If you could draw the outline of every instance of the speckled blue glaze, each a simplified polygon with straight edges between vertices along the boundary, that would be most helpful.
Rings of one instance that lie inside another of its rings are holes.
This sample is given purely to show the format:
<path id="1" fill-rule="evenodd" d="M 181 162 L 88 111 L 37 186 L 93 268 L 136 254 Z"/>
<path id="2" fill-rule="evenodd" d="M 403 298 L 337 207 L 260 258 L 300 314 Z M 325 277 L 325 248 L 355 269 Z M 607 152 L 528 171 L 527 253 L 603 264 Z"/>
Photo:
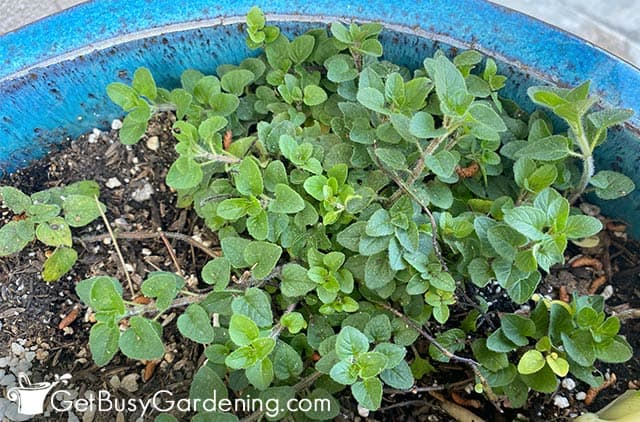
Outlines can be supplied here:
<path id="1" fill-rule="evenodd" d="M 114 0 L 88 2 L 0 37 L 0 174 L 13 171 L 40 157 L 66 137 L 75 137 L 96 127 L 103 128 L 122 113 L 105 96 L 105 85 L 116 80 L 128 81 L 137 66 L 149 66 L 161 86 L 174 87 L 183 69 L 191 67 L 206 72 L 214 72 L 217 64 L 238 62 L 249 54 L 240 25 L 247 10 L 258 2 L 272 22 L 279 22 L 288 34 L 298 33 L 312 26 L 337 20 L 375 21 L 383 23 L 386 29 L 382 36 L 386 58 L 413 67 L 420 66 L 423 58 L 439 48 L 476 49 L 500 62 L 500 70 L 511 78 L 502 94 L 531 108 L 526 95 L 526 87 L 543 82 L 572 86 L 589 78 L 593 88 L 607 104 L 634 109 L 636 114 L 626 129 L 611 132 L 612 141 L 597 151 L 597 167 L 622 171 L 633 177 L 640 187 L 640 174 L 637 170 L 640 157 L 640 145 L 636 137 L 640 127 L 640 71 L 610 54 L 564 32 L 528 17 L 481 0 L 395 0 L 333 0 L 329 3 L 294 0 L 255 1 L 157 0 Z M 603 203 L 605 212 L 634 223 L 640 207 L 640 189 L 626 199 Z M 640 237 L 639 224 L 632 231 Z"/>

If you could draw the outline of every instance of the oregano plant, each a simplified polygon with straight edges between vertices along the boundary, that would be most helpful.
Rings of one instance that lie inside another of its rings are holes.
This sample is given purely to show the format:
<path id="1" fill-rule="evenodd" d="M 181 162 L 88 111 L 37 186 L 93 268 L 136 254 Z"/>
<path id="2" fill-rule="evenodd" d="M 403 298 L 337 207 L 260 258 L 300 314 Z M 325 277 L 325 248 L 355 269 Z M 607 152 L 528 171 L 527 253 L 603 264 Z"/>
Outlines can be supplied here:
<path id="1" fill-rule="evenodd" d="M 13 214 L 12 220 L 0 228 L 0 257 L 6 256 L 19 252 L 36 239 L 54 250 L 49 250 L 42 271 L 42 279 L 47 282 L 57 281 L 72 268 L 77 259 L 78 255 L 74 248 L 71 229 L 85 226 L 97 219 L 106 207 L 97 200 L 99 193 L 99 185 L 92 181 L 81 181 L 62 187 L 55 187 L 28 195 L 11 186 L 0 186 L 0 204 L 10 210 Z"/>
<path id="2" fill-rule="evenodd" d="M 332 24 L 329 30 L 317 28 L 291 39 L 267 23 L 258 7 L 247 13 L 247 45 L 258 53 L 236 64 L 222 64 L 210 75 L 186 69 L 176 89 L 157 88 L 150 70 L 138 68 L 130 85 L 118 82 L 108 86 L 107 95 L 127 113 L 119 137 L 124 144 L 134 144 L 143 136 L 152 114 L 172 110 L 177 118 L 173 128 L 177 158 L 168 170 L 165 183 L 177 192 L 177 206 L 192 209 L 218 238 L 222 254 L 202 266 L 199 281 L 211 287 L 206 294 L 191 291 L 181 276 L 167 272 L 151 272 L 138 292 L 152 300 L 146 306 L 124 299 L 120 281 L 105 274 L 78 283 L 76 293 L 95 314 L 96 322 L 90 333 L 90 349 L 97 365 L 106 366 L 118 351 L 132 359 L 153 360 L 164 356 L 163 329 L 157 320 L 165 311 L 180 309 L 176 327 L 185 338 L 201 345 L 203 358 L 190 387 L 190 398 L 207 399 L 215 389 L 219 399 L 246 394 L 285 401 L 295 397 L 327 398 L 332 408 L 307 415 L 314 420 L 332 420 L 340 411 L 335 395 L 348 390 L 361 407 L 374 411 L 381 406 L 385 388 L 408 390 L 443 361 L 467 365 L 476 388 L 497 406 L 505 397 L 513 408 L 525 406 L 531 390 L 554 393 L 559 379 L 570 374 L 594 386 L 603 381 L 595 374 L 597 362 L 624 362 L 632 356 L 631 347 L 619 333 L 620 321 L 605 314 L 601 296 L 574 296 L 571 303 L 550 300 L 536 293 L 542 277 L 564 261 L 568 242 L 597 234 L 603 227 L 597 218 L 584 215 L 573 205 L 591 186 L 601 199 L 615 199 L 635 189 L 632 180 L 620 173 L 594 169 L 593 155 L 606 139 L 607 129 L 630 118 L 630 110 L 593 110 L 598 99 L 590 95 L 588 82 L 572 89 L 533 86 L 528 92 L 532 101 L 544 108 L 528 113 L 499 94 L 506 81 L 493 60 L 471 50 L 450 58 L 440 51 L 413 70 L 384 60 L 380 24 Z M 4 254 L 17 252 L 36 236 L 68 249 L 71 245 L 69 233 L 53 234 L 61 209 L 68 224 L 86 224 L 96 216 L 78 210 L 98 192 L 78 193 L 61 192 L 37 199 L 3 187 L 2 200 L 16 215 L 26 213 L 27 219 L 9 223 L 0 230 L 0 247 Z M 481 298 L 488 285 L 500 285 L 510 298 L 509 312 Z M 485 335 L 476 327 L 480 312 L 502 312 L 495 329 Z M 414 345 L 420 336 L 430 344 L 423 356 Z M 199 406 L 195 421 L 214 417 Z M 567 124 L 555 127 L 549 112 Z M 512 309 L 537 302 L 532 311 Z M 176 420 L 162 414 L 157 421 Z"/>

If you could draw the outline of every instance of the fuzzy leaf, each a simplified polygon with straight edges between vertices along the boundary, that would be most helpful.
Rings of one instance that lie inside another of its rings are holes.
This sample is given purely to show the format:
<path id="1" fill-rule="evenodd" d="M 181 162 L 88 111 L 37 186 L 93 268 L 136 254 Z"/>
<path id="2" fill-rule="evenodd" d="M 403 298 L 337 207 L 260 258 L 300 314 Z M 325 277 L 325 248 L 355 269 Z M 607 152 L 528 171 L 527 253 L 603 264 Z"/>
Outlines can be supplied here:
<path id="1" fill-rule="evenodd" d="M 0 189 L 0 198 L 3 206 L 8 208 L 15 214 L 20 214 L 26 211 L 28 207 L 32 204 L 31 198 L 19 190 L 13 187 L 9 186 L 2 186 Z"/>
<path id="2" fill-rule="evenodd" d="M 184 190 L 196 187 L 202 180 L 203 176 L 203 172 L 199 164 L 195 160 L 184 157 L 180 157 L 171 165 L 166 177 L 166 183 L 175 189 Z"/>
<path id="3" fill-rule="evenodd" d="M 229 336 L 234 343 L 239 346 L 245 346 L 249 344 L 254 340 L 259 337 L 259 329 L 255 322 L 250 318 L 241 314 L 235 314 L 231 316 L 229 327 Z"/>
<path id="4" fill-rule="evenodd" d="M 344 326 L 341 330 L 336 339 L 335 349 L 339 358 L 345 360 L 357 358 L 357 356 L 368 351 L 369 349 L 369 341 L 366 336 L 356 328 L 349 326 Z"/>
<path id="5" fill-rule="evenodd" d="M 606 170 L 604 170 L 599 172 L 591 178 L 590 182 L 596 189 L 596 195 L 602 199 L 608 200 L 615 199 L 625 196 L 635 189 L 635 184 L 629 177 L 617 172 Z"/>
<path id="6" fill-rule="evenodd" d="M 106 211 L 104 204 L 98 204 L 94 198 L 83 195 L 71 195 L 66 197 L 62 207 L 65 215 L 65 219 L 70 227 L 81 227 L 90 223 L 101 215 L 100 211 Z"/>
<path id="7" fill-rule="evenodd" d="M 250 266 L 253 266 L 252 275 L 259 280 L 263 279 L 269 276 L 275 267 L 282 253 L 282 248 L 275 244 L 263 241 L 253 241 L 247 245 L 243 252 L 245 262 Z"/>
<path id="8" fill-rule="evenodd" d="M 155 82 L 153 77 L 151 73 L 146 67 L 140 67 L 134 72 L 134 76 L 132 82 L 132 87 L 137 93 L 146 97 L 150 100 L 155 100 L 157 96 L 157 90 Z"/>
<path id="9" fill-rule="evenodd" d="M 237 96 L 243 95 L 245 87 L 249 85 L 255 78 L 254 74 L 250 71 L 245 69 L 235 69 L 228 72 L 223 75 L 220 81 L 221 87 L 226 91 Z"/>
<path id="10" fill-rule="evenodd" d="M 354 397 L 360 405 L 369 410 L 376 410 L 380 407 L 382 396 L 382 384 L 380 380 L 374 377 L 359 381 L 352 385 L 351 390 Z"/>
<path id="11" fill-rule="evenodd" d="M 230 281 L 230 270 L 231 266 L 229 260 L 225 257 L 218 257 L 211 260 L 203 267 L 201 274 L 202 278 L 207 284 L 216 285 L 216 289 L 224 289 Z"/>
<path id="12" fill-rule="evenodd" d="M 208 314 L 203 307 L 195 303 L 191 303 L 186 309 L 177 319 L 177 327 L 182 335 L 198 343 L 205 344 L 212 343 L 214 338 L 214 331 Z"/>
<path id="13" fill-rule="evenodd" d="M 232 304 L 233 313 L 245 315 L 255 322 L 260 327 L 270 327 L 273 322 L 273 317 L 271 307 L 271 301 L 269 296 L 263 291 L 253 287 L 246 290 L 244 295 L 234 298 Z"/>
<path id="14" fill-rule="evenodd" d="M 162 358 L 164 354 L 164 345 L 161 338 L 161 326 L 157 322 L 146 319 L 140 316 L 132 316 L 129 321 L 130 327 L 120 336 L 119 343 L 120 348 L 123 354 L 132 359 L 143 360 L 153 360 Z"/>
<path id="15" fill-rule="evenodd" d="M 275 199 L 269 203 L 269 211 L 274 213 L 293 214 L 302 211 L 305 207 L 304 201 L 299 194 L 286 184 L 282 183 L 275 184 Z"/>

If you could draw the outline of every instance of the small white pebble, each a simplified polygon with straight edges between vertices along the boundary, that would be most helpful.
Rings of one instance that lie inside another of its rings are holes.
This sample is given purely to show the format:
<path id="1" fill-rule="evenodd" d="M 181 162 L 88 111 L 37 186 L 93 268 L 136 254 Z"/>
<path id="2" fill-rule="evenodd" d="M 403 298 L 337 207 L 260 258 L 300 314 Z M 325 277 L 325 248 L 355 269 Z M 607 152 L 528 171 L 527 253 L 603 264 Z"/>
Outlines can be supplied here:
<path id="1" fill-rule="evenodd" d="M 127 263 L 126 262 L 125 267 L 126 271 L 129 272 L 134 272 L 134 268 L 131 264 Z"/>
<path id="2" fill-rule="evenodd" d="M 120 382 L 120 387 L 125 390 L 132 393 L 138 390 L 138 385 L 137 380 L 140 376 L 136 373 L 132 373 L 134 374 L 129 374 L 123 377 L 121 381 Z"/>
<path id="3" fill-rule="evenodd" d="M 582 391 L 581 391 L 577 393 L 576 394 L 575 396 L 576 400 L 582 401 L 585 400 L 586 396 L 586 393 Z"/>
<path id="4" fill-rule="evenodd" d="M 135 157 L 135 155 L 132 159 L 132 163 L 134 164 L 138 164 L 139 162 L 139 161 L 138 157 Z"/>
<path id="5" fill-rule="evenodd" d="M 153 136 L 149 137 L 146 143 L 147 148 L 149 148 L 151 150 L 156 151 L 158 150 L 160 145 L 158 136 Z"/>
<path id="6" fill-rule="evenodd" d="M 611 285 L 606 285 L 601 294 L 602 297 L 606 300 L 610 298 L 613 294 L 613 286 Z"/>
<path id="7" fill-rule="evenodd" d="M 98 128 L 94 128 L 91 132 L 97 136 L 101 135 L 102 131 L 99 129 Z"/>
<path id="8" fill-rule="evenodd" d="M 17 343 L 12 343 L 11 346 L 11 352 L 15 355 L 19 356 L 23 354 L 24 352 L 24 347 L 21 345 Z"/>
<path id="9" fill-rule="evenodd" d="M 111 238 L 106 238 L 104 239 L 103 240 L 103 244 L 108 245 L 112 244 L 111 243 Z"/>
<path id="10" fill-rule="evenodd" d="M 97 143 L 99 135 L 94 134 L 96 133 L 90 133 L 88 137 L 88 142 L 92 144 Z"/>
<path id="11" fill-rule="evenodd" d="M 118 119 L 114 119 L 111 124 L 111 128 L 114 130 L 118 130 L 122 128 L 122 121 Z"/>
<path id="12" fill-rule="evenodd" d="M 154 192 L 153 188 L 149 183 L 145 183 L 143 186 L 135 190 L 132 194 L 132 199 L 138 202 L 143 202 L 149 200 Z"/>
<path id="13" fill-rule="evenodd" d="M 554 399 L 554 405 L 559 408 L 562 409 L 568 408 L 570 405 L 568 399 L 563 396 L 559 395 L 556 395 Z"/>
<path id="14" fill-rule="evenodd" d="M 571 378 L 566 378 L 562 380 L 562 387 L 569 391 L 573 390 L 576 386 L 576 385 L 575 381 Z"/>
<path id="15" fill-rule="evenodd" d="M 109 178 L 105 185 L 107 188 L 112 189 L 122 186 L 122 184 L 118 178 L 116 177 L 111 177 L 113 178 Z"/>
<path id="16" fill-rule="evenodd" d="M 368 417 L 370 413 L 369 409 L 366 408 L 358 404 L 358 413 L 361 417 L 366 418 Z"/>
<path id="17" fill-rule="evenodd" d="M 144 256 L 148 256 L 152 254 L 151 250 L 147 248 L 143 248 L 141 251 L 141 254 Z"/>
<path id="18" fill-rule="evenodd" d="M 116 374 L 109 379 L 109 383 L 114 389 L 118 389 L 120 386 L 120 380 L 118 376 Z"/>

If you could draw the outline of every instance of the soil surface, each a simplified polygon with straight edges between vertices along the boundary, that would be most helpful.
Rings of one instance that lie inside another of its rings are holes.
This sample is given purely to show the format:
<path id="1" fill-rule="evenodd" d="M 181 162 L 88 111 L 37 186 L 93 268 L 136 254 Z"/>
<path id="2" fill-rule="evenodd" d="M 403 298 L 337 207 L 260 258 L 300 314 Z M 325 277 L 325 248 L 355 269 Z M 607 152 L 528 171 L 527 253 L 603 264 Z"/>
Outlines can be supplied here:
<path id="1" fill-rule="evenodd" d="M 118 354 L 104 369 L 94 365 L 87 347 L 92 318 L 74 292 L 75 284 L 85 278 L 101 274 L 116 275 L 125 283 L 124 271 L 102 221 L 98 219 L 88 226 L 74 231 L 74 247 L 79 251 L 79 259 L 71 272 L 58 282 L 49 284 L 42 281 L 39 273 L 47 253 L 47 247 L 36 242 L 17 255 L 0 259 L 0 385 L 4 389 L 17 384 L 17 372 L 27 372 L 32 382 L 53 380 L 55 375 L 73 374 L 67 389 L 81 397 L 88 397 L 100 390 L 107 390 L 119 398 L 147 398 L 162 389 L 173 391 L 176 399 L 187 396 L 191 378 L 201 363 L 202 346 L 180 337 L 175 326 L 176 313 L 168 313 L 161 319 L 167 351 L 161 363 L 146 365 Z M 216 250 L 217 238 L 205 228 L 193 211 L 176 208 L 176 195 L 164 184 L 166 172 L 174 157 L 171 127 L 175 117 L 163 113 L 151 123 L 147 135 L 135 146 L 125 146 L 119 143 L 116 130 L 85 135 L 30 166 L 0 181 L 0 185 L 11 185 L 29 193 L 86 179 L 95 180 L 101 187 L 100 200 L 107 205 L 106 215 L 113 229 L 119 232 L 153 233 L 159 230 L 192 236 L 212 251 Z M 414 393 L 388 392 L 384 397 L 381 409 L 368 415 L 360 413 L 347 393 L 341 395 L 342 412 L 338 420 L 380 421 L 385 419 L 413 421 L 447 421 L 452 419 L 440 410 L 440 401 L 422 389 L 436 385 L 448 385 L 440 393 L 449 400 L 457 401 L 489 421 L 527 420 L 532 421 L 568 420 L 586 410 L 596 411 L 629 388 L 640 388 L 640 319 L 636 316 L 623 321 L 622 332 L 636 352 L 628 363 L 617 365 L 600 364 L 599 370 L 617 380 L 601 391 L 588 407 L 583 400 L 589 386 L 576 380 L 566 381 L 555 395 L 534 395 L 526 409 L 499 414 L 492 405 L 473 392 L 468 369 L 456 364 L 438 365 L 439 371 L 424 376 L 417 384 L 422 390 Z M 554 267 L 539 290 L 553 298 L 576 291 L 585 294 L 598 277 L 605 276 L 605 282 L 595 293 L 606 295 L 608 311 L 626 315 L 628 310 L 640 308 L 640 260 L 638 243 L 627 238 L 624 222 L 612 221 L 600 216 L 597 207 L 582 203 L 583 211 L 600 217 L 608 228 L 601 233 L 597 247 L 587 248 L 571 245 L 567 253 L 567 265 Z M 148 272 L 159 270 L 182 272 L 193 292 L 205 287 L 198 282 L 200 270 L 209 258 L 203 251 L 179 238 L 118 239 L 135 290 Z M 106 413 L 69 411 L 65 413 L 47 413 L 32 420 L 107 421 L 153 420 L 154 414 L 144 416 L 117 411 Z M 498 305 L 484 317 L 486 330 L 499 319 L 499 312 L 513 312 L 500 287 L 494 286 L 484 290 L 486 300 L 506 304 L 502 308 Z M 24 420 L 15 417 L 15 405 L 2 397 L 0 401 L 0 415 L 5 420 Z M 574 261 L 583 255 L 597 259 L 588 266 L 576 266 Z M 421 356 L 427 356 L 428 343 L 419 341 L 414 347 Z M 13 217 L 7 209 L 0 209 L 0 226 Z M 187 414 L 176 414 L 180 420 L 188 420 Z"/>

